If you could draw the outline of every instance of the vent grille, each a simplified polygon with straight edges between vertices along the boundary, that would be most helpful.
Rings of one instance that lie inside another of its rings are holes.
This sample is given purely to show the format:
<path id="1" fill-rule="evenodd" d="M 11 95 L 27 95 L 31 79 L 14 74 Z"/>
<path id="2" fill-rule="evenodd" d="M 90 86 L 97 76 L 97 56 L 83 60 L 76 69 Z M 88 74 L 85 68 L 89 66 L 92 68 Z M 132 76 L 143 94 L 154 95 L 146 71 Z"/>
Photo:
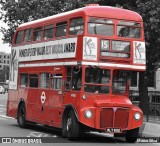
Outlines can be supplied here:
<path id="1" fill-rule="evenodd" d="M 128 125 L 129 109 L 125 108 L 115 108 L 117 110 L 114 110 L 114 108 L 104 108 L 102 110 L 101 108 L 100 115 L 100 128 L 115 128 L 126 129 Z"/>

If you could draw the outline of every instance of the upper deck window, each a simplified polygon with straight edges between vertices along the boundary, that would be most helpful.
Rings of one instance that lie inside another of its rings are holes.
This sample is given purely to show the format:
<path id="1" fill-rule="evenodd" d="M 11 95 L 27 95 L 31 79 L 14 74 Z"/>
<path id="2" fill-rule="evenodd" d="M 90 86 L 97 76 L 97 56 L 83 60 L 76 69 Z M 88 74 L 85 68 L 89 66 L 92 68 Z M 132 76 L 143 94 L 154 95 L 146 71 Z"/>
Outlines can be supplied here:
<path id="1" fill-rule="evenodd" d="M 32 39 L 32 29 L 27 29 L 26 31 L 25 29 L 25 33 L 24 42 L 26 43 L 31 41 Z"/>
<path id="2" fill-rule="evenodd" d="M 83 34 L 81 33 L 83 33 L 84 25 L 84 19 L 82 18 L 75 18 L 70 21 L 69 35 Z"/>
<path id="3" fill-rule="evenodd" d="M 135 38 L 140 38 L 141 36 L 141 32 L 140 34 L 141 30 L 140 27 L 140 23 L 134 22 L 120 21 L 118 23 L 117 31 L 117 35 L 120 37 Z"/>
<path id="4" fill-rule="evenodd" d="M 15 43 L 17 44 L 21 44 L 22 42 L 23 35 L 23 31 L 19 31 L 17 34 Z"/>
<path id="5" fill-rule="evenodd" d="M 66 36 L 67 28 L 67 22 L 60 22 L 62 23 L 57 23 L 56 26 L 56 37 Z"/>
<path id="6" fill-rule="evenodd" d="M 49 26 L 45 26 L 44 29 L 44 39 L 46 40 L 50 38 L 53 38 L 54 28 L 54 26 L 52 25 L 47 25 Z"/>
<path id="7" fill-rule="evenodd" d="M 34 31 L 34 35 L 33 40 L 36 41 L 40 41 L 42 38 L 42 29 L 43 31 L 42 27 L 37 27 L 39 28 L 35 28 Z"/>
<path id="8" fill-rule="evenodd" d="M 113 21 L 108 19 L 102 18 L 90 18 L 88 24 L 88 33 L 91 34 L 101 35 L 112 36 L 114 32 L 114 28 Z"/>

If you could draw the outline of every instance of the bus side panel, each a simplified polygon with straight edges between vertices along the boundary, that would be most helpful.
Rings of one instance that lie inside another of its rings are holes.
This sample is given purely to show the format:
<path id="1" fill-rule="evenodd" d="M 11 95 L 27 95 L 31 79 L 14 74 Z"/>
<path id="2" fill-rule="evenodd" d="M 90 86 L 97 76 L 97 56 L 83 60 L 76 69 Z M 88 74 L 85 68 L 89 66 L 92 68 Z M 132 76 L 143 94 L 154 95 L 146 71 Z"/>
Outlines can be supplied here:
<path id="1" fill-rule="evenodd" d="M 37 94 L 35 94 L 39 91 L 36 89 L 27 89 L 25 93 L 23 94 L 22 93 L 22 97 L 24 95 L 25 96 L 22 98 L 26 98 L 26 119 L 29 121 L 33 121 L 35 122 L 37 118 Z"/>
<path id="2" fill-rule="evenodd" d="M 18 91 L 16 90 L 9 90 L 8 94 L 7 107 L 6 115 L 10 117 L 17 118 L 17 113 L 19 101 L 18 103 Z"/>
<path id="3" fill-rule="evenodd" d="M 78 60 L 82 60 L 82 55 L 83 51 L 82 53 L 83 47 L 83 36 L 79 36 L 77 40 L 77 44 L 76 53 L 76 59 Z"/>
<path id="4" fill-rule="evenodd" d="M 47 121 L 55 124 L 60 125 L 61 121 L 61 104 L 62 94 L 61 92 L 63 92 L 58 90 L 58 91 L 52 89 L 52 91 L 51 89 L 49 95 L 48 110 L 47 117 Z M 60 91 L 61 94 L 59 94 Z"/>
<path id="5" fill-rule="evenodd" d="M 80 92 L 72 91 L 67 91 L 69 92 L 64 92 L 63 97 L 63 102 L 62 102 L 64 107 L 67 105 L 71 105 L 75 110 L 76 113 L 74 114 L 78 114 L 77 115 L 79 119 L 79 115 L 80 103 L 80 99 L 79 101 L 81 94 Z"/>

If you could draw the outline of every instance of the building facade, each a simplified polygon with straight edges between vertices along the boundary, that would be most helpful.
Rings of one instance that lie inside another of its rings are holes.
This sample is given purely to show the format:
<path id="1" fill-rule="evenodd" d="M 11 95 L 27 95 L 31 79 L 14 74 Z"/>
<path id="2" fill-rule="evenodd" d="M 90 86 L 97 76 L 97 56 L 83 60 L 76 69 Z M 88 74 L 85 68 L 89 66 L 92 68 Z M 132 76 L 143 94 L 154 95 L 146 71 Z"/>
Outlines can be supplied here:
<path id="1" fill-rule="evenodd" d="M 0 69 L 1 71 L 4 67 L 5 66 L 9 66 L 10 62 L 10 54 L 9 53 L 1 52 L 0 53 Z"/>

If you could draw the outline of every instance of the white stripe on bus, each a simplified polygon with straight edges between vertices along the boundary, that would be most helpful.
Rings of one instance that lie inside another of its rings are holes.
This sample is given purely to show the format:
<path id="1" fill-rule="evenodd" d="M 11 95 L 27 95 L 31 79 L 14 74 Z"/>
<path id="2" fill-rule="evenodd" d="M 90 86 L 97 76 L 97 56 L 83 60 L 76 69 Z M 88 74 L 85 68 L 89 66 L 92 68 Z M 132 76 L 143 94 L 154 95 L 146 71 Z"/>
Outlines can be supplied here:
<path id="1" fill-rule="evenodd" d="M 92 66 L 96 65 L 94 66 L 100 66 L 113 67 L 126 68 L 139 69 L 143 69 L 143 70 L 147 68 L 144 66 L 131 65 L 121 64 L 108 63 L 104 63 L 90 62 L 82 62 L 82 65 L 94 65 Z"/>
<path id="2" fill-rule="evenodd" d="M 15 118 L 6 116 L 7 115 L 0 115 L 0 118 L 12 119 L 16 119 Z"/>
<path id="3" fill-rule="evenodd" d="M 145 66 L 131 65 L 122 64 L 106 63 L 89 62 L 82 62 L 84 61 L 80 62 L 83 64 L 81 65 L 89 65 L 98 66 L 113 67 L 125 68 L 138 69 L 145 70 L 146 68 Z M 56 63 L 42 63 L 26 64 L 19 64 L 19 67 L 34 67 L 49 66 L 55 66 L 70 65 L 76 65 L 80 63 L 78 62 L 60 62 Z"/>

